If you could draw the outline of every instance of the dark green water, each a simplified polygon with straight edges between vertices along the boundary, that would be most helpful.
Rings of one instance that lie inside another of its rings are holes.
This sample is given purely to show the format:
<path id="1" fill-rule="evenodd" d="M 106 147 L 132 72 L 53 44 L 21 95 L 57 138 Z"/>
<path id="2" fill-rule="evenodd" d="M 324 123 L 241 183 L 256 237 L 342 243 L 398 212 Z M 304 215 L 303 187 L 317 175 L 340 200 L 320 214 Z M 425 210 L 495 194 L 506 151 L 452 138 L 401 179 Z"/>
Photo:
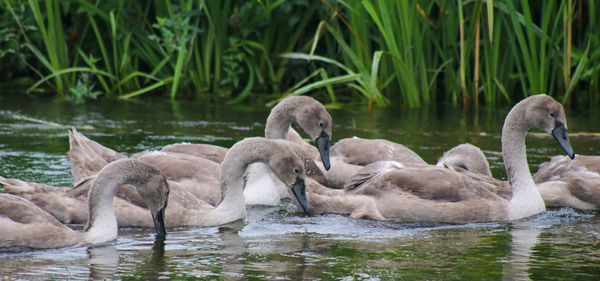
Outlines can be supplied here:
<path id="1" fill-rule="evenodd" d="M 389 280 L 515 279 L 596 280 L 600 278 L 600 218 L 593 212 L 584 213 L 568 209 L 550 210 L 538 216 L 517 222 L 458 225 L 404 224 L 358 220 L 336 215 L 310 216 L 290 214 L 279 208 L 252 207 L 246 220 L 219 227 L 171 229 L 165 242 L 155 241 L 151 229 L 121 229 L 119 240 L 105 245 L 92 247 L 80 246 L 53 250 L 0 252 L 0 277 L 8 279 L 118 279 L 133 280 L 178 279 Z M 148 100 L 125 102 L 106 101 L 77 104 L 59 99 L 32 97 L 17 92 L 0 94 L 0 175 L 68 187 L 71 183 L 67 133 L 68 126 L 77 126 L 87 136 L 118 151 L 132 153 L 147 149 L 158 149 L 167 144 L 185 141 L 229 146 L 245 137 L 263 135 L 268 109 L 237 106 L 215 106 L 192 101 L 175 103 Z M 333 140 L 355 136 L 370 138 L 384 138 L 405 144 L 432 164 L 446 150 L 459 143 L 470 142 L 484 149 L 496 177 L 505 178 L 500 154 L 500 131 L 507 108 L 481 110 L 478 115 L 451 107 L 413 110 L 402 108 L 377 109 L 370 114 L 361 109 L 329 110 L 334 120 Z M 533 173 L 538 164 L 561 152 L 551 137 L 527 137 L 528 160 Z M 598 132 L 597 113 L 567 111 L 570 132 Z M 578 154 L 597 154 L 600 144 L 598 137 L 571 137 L 571 143 Z M 22 120 L 20 116 L 60 123 L 67 127 L 59 127 Z"/>

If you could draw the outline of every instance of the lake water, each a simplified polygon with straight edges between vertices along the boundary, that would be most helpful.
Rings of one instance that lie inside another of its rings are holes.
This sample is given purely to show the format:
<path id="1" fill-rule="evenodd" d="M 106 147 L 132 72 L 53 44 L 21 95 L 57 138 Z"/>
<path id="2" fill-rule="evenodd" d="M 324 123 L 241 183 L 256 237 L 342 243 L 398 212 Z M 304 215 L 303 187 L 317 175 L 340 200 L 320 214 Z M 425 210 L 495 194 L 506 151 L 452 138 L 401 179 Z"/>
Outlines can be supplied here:
<path id="1" fill-rule="evenodd" d="M 517 222 L 456 225 L 421 223 L 394 223 L 352 219 L 338 215 L 305 216 L 286 212 L 286 207 L 253 207 L 248 209 L 248 219 L 219 227 L 199 227 L 170 229 L 166 241 L 156 241 L 152 229 L 121 228 L 117 241 L 98 246 L 80 246 L 48 250 L 0 249 L 0 279 L 123 279 L 127 280 L 192 279 L 347 280 L 446 280 L 459 279 L 482 280 L 547 279 L 560 280 L 598 280 L 600 276 L 600 217 L 594 212 L 581 212 L 567 208 L 550 210 L 540 215 Z M 232 105 L 213 105 L 196 101 L 169 102 L 164 100 L 114 101 L 107 100 L 76 104 L 59 98 L 31 97 L 17 91 L 0 95 L 0 175 L 59 186 L 71 186 L 67 130 L 74 125 L 85 135 L 120 152 L 131 153 L 179 142 L 211 143 L 228 147 L 247 136 L 262 136 L 269 108 Z M 460 143 L 469 142 L 483 149 L 497 178 L 506 179 L 500 153 L 500 129 L 508 107 L 488 109 L 481 108 L 478 114 L 455 106 L 419 109 L 397 108 L 374 109 L 370 114 L 362 107 L 329 110 L 334 120 L 333 141 L 347 137 L 383 138 L 405 144 L 432 164 L 446 150 Z M 527 137 L 528 160 L 533 173 L 537 170 L 537 165 L 562 151 L 550 136 Z M 569 132 L 598 132 L 598 113 L 567 110 Z M 572 136 L 571 141 L 577 154 L 596 154 L 600 147 L 599 136 Z M 38 123 L 34 119 L 58 123 L 63 126 Z"/>

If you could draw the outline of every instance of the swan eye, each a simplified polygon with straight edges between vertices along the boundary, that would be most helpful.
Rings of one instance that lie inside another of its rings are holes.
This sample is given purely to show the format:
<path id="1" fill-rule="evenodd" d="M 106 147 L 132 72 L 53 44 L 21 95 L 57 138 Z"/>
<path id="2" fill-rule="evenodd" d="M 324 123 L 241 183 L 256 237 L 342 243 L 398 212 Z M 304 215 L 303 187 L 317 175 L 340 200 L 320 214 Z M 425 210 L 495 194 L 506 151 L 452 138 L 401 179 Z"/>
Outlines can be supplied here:
<path id="1" fill-rule="evenodd" d="M 550 117 L 554 118 L 555 116 L 555 114 L 554 113 L 550 113 Z"/>
<path id="2" fill-rule="evenodd" d="M 319 125 L 322 129 L 324 126 L 322 122 L 319 122 Z"/>
<path id="3" fill-rule="evenodd" d="M 293 171 L 295 174 L 298 174 L 299 172 L 298 168 L 294 168 Z"/>

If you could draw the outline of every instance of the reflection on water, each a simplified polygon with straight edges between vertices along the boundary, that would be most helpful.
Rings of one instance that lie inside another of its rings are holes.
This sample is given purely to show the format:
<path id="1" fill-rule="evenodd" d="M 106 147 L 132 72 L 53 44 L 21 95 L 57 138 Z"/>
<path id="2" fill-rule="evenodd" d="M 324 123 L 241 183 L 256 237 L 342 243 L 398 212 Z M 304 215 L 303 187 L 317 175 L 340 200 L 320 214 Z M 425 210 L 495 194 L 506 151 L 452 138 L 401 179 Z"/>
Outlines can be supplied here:
<path id="1" fill-rule="evenodd" d="M 506 263 L 503 269 L 503 280 L 524 280 L 529 279 L 529 272 L 528 272 L 531 253 L 532 248 L 538 243 L 538 235 L 542 232 L 539 228 L 529 225 L 525 225 L 521 223 L 515 223 L 509 231 L 511 238 L 510 251 L 507 257 Z"/>
<path id="2" fill-rule="evenodd" d="M 89 266 L 90 268 L 90 278 L 96 280 L 106 279 L 105 278 L 109 279 L 113 278 L 115 272 L 119 264 L 119 256 L 118 251 L 114 245 L 109 245 L 107 246 L 102 245 L 98 246 L 92 246 L 87 249 Z"/>
<path id="3" fill-rule="evenodd" d="M 306 216 L 289 212 L 292 207 L 249 207 L 247 219 L 219 227 L 198 227 L 170 229 L 166 240 L 156 239 L 152 229 L 122 228 L 116 241 L 93 247 L 82 246 L 38 251 L 15 249 L 0 251 L 0 276 L 11 279 L 117 279 L 144 280 L 201 278 L 208 279 L 360 280 L 486 279 L 499 280 L 547 279 L 562 280 L 582 279 L 597 280 L 600 276 L 600 218 L 594 213 L 577 212 L 570 209 L 550 210 L 538 216 L 517 222 L 456 225 L 417 223 L 403 224 L 354 219 L 337 215 Z M 233 106 L 213 106 L 195 102 L 105 102 L 76 105 L 59 99 L 31 98 L 5 95 L 0 97 L 0 175 L 67 187 L 72 181 L 69 171 L 67 132 L 68 126 L 93 126 L 80 131 L 92 138 L 119 151 L 133 153 L 145 149 L 157 149 L 167 144 L 181 141 L 211 143 L 228 147 L 244 137 L 262 135 L 268 109 Z M 496 177 L 505 178 L 499 146 L 499 134 L 506 109 L 502 108 L 481 112 L 476 119 L 472 112 L 451 108 L 412 110 L 404 108 L 385 108 L 369 114 L 357 109 L 331 110 L 334 121 L 333 140 L 354 136 L 388 139 L 406 144 L 433 164 L 443 151 L 459 143 L 470 142 L 485 150 Z M 527 150 L 532 172 L 551 155 L 562 153 L 551 138 L 529 137 Z M 575 137 L 570 140 L 578 153 L 596 154 L 600 147 L 597 137 Z M 570 131 L 597 131 L 596 123 L 568 111 Z M 14 114 L 60 123 L 67 127 L 57 127 L 16 119 Z"/>
<path id="4" fill-rule="evenodd" d="M 117 242 L 92 247 L 75 247 L 63 249 L 0 254 L 0 267 L 4 276 L 29 279 L 42 275 L 58 279 L 133 279 L 140 280 L 181 279 L 193 277 L 235 279 L 247 278 L 308 280 L 319 279 L 372 279 L 379 280 L 402 279 L 501 279 L 509 280 L 538 279 L 570 279 L 574 277 L 593 280 L 600 269 L 598 264 L 597 239 L 584 238 L 585 234 L 564 232 L 565 228 L 575 228 L 596 218 L 569 210 L 550 211 L 542 215 L 520 222 L 458 225 L 397 224 L 359 220 L 333 215 L 315 217 L 313 222 L 304 221 L 302 216 L 287 216 L 278 210 L 265 216 L 263 208 L 250 209 L 248 219 L 219 227 L 182 228 L 170 231 L 166 240 L 155 239 L 151 229 L 123 229 Z M 543 248 L 549 245 L 561 255 L 548 255 Z M 267 230 L 266 225 L 272 225 L 273 233 Z M 339 232 L 332 231 L 332 226 L 341 228 Z"/>

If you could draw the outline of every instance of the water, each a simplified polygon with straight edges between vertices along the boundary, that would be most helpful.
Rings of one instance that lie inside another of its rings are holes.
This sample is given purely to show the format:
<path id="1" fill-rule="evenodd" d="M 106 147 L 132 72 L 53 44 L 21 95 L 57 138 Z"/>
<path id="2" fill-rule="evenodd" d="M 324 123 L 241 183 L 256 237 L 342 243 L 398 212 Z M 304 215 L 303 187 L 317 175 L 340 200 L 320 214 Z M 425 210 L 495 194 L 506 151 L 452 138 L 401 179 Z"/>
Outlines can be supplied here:
<path id="1" fill-rule="evenodd" d="M 285 212 L 285 207 L 253 207 L 248 209 L 248 219 L 219 227 L 199 227 L 171 229 L 165 241 L 156 241 L 152 229 L 121 228 L 117 241 L 98 246 L 76 246 L 67 248 L 35 251 L 24 249 L 0 250 L 0 279 L 124 279 L 128 280 L 187 279 L 351 280 L 432 279 L 514 280 L 519 279 L 597 280 L 600 276 L 600 217 L 594 212 L 581 212 L 566 208 L 554 210 L 518 222 L 457 225 L 418 223 L 405 224 L 353 219 L 338 215 L 307 216 Z M 120 152 L 131 153 L 146 149 L 158 149 L 167 144 L 185 141 L 229 146 L 245 137 L 263 135 L 268 108 L 225 105 L 214 106 L 194 101 L 167 102 L 163 100 L 107 101 L 76 104 L 60 99 L 28 96 L 16 92 L 0 95 L 0 172 L 3 176 L 60 186 L 71 186 L 70 165 L 66 153 L 68 149 L 67 129 L 75 125 L 87 136 Z M 384 138 L 402 143 L 419 153 L 427 162 L 434 163 L 444 151 L 459 143 L 470 142 L 484 150 L 496 177 L 506 179 L 500 155 L 500 130 L 507 108 L 486 109 L 477 114 L 452 107 L 431 108 L 415 110 L 400 108 L 375 109 L 370 115 L 360 108 L 330 111 L 334 121 L 333 140 L 356 135 L 367 138 Z M 530 136 L 527 140 L 528 159 L 533 173 L 537 165 L 562 152 L 550 137 Z M 570 132 L 597 132 L 597 113 L 567 111 Z M 575 152 L 582 154 L 596 154 L 600 147 L 598 137 L 571 137 Z M 62 127 L 27 121 L 23 117 L 60 123 Z"/>

